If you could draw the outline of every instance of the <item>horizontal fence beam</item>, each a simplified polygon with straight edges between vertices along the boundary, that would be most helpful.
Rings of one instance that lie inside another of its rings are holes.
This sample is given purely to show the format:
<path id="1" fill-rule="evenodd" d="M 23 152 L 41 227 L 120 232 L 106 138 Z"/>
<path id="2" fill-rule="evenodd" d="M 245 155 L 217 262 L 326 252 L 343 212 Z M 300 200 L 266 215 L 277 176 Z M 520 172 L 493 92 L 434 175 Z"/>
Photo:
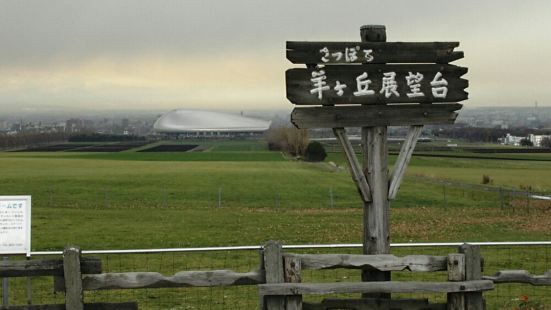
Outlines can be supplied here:
<path id="1" fill-rule="evenodd" d="M 315 310 L 338 309 L 377 309 L 375 310 L 389 309 L 425 310 L 447 310 L 446 304 L 432 304 L 428 302 L 428 299 L 394 299 L 372 298 L 350 299 L 343 299 L 329 298 L 324 300 L 320 303 L 303 303 L 303 310 Z"/>
<path id="2" fill-rule="evenodd" d="M 387 254 L 371 255 L 328 254 L 284 254 L 285 257 L 290 257 L 300 259 L 302 269 L 314 269 L 318 270 L 323 269 L 346 268 L 351 269 L 358 269 L 373 268 L 382 271 L 397 271 L 408 270 L 418 272 L 443 271 L 447 270 L 447 256 L 411 255 L 401 257 Z"/>
<path id="3" fill-rule="evenodd" d="M 119 303 L 84 303 L 84 310 L 137 310 L 139 305 L 135 302 L 123 302 Z M 66 310 L 67 308 L 65 304 L 47 304 L 43 305 L 30 305 L 10 306 L 0 308 L 3 310 Z"/>
<path id="4" fill-rule="evenodd" d="M 153 272 L 108 273 L 97 275 L 87 275 L 83 276 L 83 290 L 128 289 L 155 288 L 184 287 L 208 287 L 238 285 L 256 285 L 266 282 L 264 272 L 255 271 L 244 273 L 239 273 L 228 270 L 214 270 L 212 271 L 186 271 L 178 272 L 172 276 L 165 276 L 159 273 Z"/>
<path id="5" fill-rule="evenodd" d="M 474 280 L 472 281 L 450 282 L 432 282 L 410 281 L 393 281 L 371 282 L 351 282 L 329 283 L 288 283 L 262 284 L 258 285 L 260 295 L 265 296 L 269 295 L 280 296 L 314 294 L 318 295 L 329 294 L 362 293 L 451 293 L 480 292 L 494 289 L 494 285 L 492 281 L 486 280 Z"/>
<path id="6" fill-rule="evenodd" d="M 63 276 L 64 272 L 62 259 L 54 259 L 52 260 L 24 260 L 0 261 L 0 277 L 19 277 L 42 276 Z M 100 258 L 83 258 L 80 262 L 81 273 L 86 274 L 98 274 L 102 272 L 102 263 Z"/>
<path id="7" fill-rule="evenodd" d="M 490 280 L 497 284 L 498 283 L 521 283 L 530 284 L 536 286 L 551 286 L 551 269 L 541 275 L 533 275 L 529 272 L 525 270 L 505 270 L 497 272 L 494 276 L 483 276 L 483 279 Z"/>

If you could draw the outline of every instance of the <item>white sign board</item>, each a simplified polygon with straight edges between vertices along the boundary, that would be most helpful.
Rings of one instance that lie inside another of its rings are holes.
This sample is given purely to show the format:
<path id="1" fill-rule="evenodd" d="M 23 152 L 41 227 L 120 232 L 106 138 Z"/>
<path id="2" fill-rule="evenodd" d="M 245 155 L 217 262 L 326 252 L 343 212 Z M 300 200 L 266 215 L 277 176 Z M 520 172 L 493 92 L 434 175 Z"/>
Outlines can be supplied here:
<path id="1" fill-rule="evenodd" d="M 0 196 L 0 254 L 25 254 L 30 257 L 31 229 L 31 196 Z"/>

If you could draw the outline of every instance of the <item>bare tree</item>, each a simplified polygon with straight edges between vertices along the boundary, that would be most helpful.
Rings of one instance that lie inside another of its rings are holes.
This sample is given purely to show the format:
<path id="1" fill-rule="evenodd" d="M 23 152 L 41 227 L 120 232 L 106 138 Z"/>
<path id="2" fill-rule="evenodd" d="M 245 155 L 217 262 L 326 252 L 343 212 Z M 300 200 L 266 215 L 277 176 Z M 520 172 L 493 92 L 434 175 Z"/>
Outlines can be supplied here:
<path id="1" fill-rule="evenodd" d="M 290 153 L 296 156 L 304 156 L 307 147 L 309 142 L 309 132 L 305 129 L 298 129 L 294 127 L 290 127 L 285 131 Z"/>
<path id="2" fill-rule="evenodd" d="M 298 129 L 294 127 L 278 126 L 280 127 L 272 127 L 266 132 L 265 137 L 271 150 L 281 150 L 289 153 L 295 156 L 304 156 L 307 147 L 309 142 L 309 134 L 307 130 L 302 129 Z"/>

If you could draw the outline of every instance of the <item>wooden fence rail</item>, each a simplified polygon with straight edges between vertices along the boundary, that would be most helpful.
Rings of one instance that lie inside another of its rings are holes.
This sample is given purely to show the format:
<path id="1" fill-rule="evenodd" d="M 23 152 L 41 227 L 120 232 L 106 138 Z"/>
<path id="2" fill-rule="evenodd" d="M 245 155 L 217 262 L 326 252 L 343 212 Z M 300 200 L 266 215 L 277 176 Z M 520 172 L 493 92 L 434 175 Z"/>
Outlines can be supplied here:
<path id="1" fill-rule="evenodd" d="M 494 276 L 484 276 L 483 279 L 490 280 L 496 283 L 521 283 L 530 284 L 536 286 L 551 286 L 551 269 L 541 275 L 533 275 L 525 270 L 505 270 L 497 272 Z"/>
<path id="2" fill-rule="evenodd" d="M 494 283 L 526 283 L 534 285 L 551 285 L 551 269 L 542 275 L 533 275 L 524 270 L 509 270 L 501 271 L 492 276 L 482 276 L 482 260 L 479 247 L 466 244 L 461 246 L 458 253 L 453 253 L 446 256 L 414 255 L 399 257 L 387 254 L 369 255 L 284 253 L 279 242 L 270 241 L 263 247 L 261 263 L 258 270 L 247 272 L 235 272 L 230 270 L 182 271 L 169 276 L 153 272 L 103 273 L 100 258 L 82 258 L 80 249 L 72 245 L 63 251 L 63 259 L 7 261 L 0 261 L 0 277 L 54 276 L 54 290 L 65 293 L 65 304 L 13 306 L 0 308 L 13 310 L 20 309 L 137 309 L 137 302 L 111 303 L 84 303 L 83 291 L 90 290 L 232 286 L 243 285 L 257 285 L 260 299 L 260 309 L 270 310 L 321 309 L 454 309 L 483 309 L 484 303 L 481 292 L 494 289 Z M 320 270 L 336 268 L 362 270 L 366 268 L 386 272 L 408 270 L 414 272 L 448 271 L 448 282 L 392 281 L 320 283 L 302 283 L 302 269 Z M 447 293 L 447 304 L 431 304 L 425 299 L 390 299 L 380 298 L 343 299 L 329 298 L 317 303 L 303 303 L 303 294 L 338 294 L 343 293 L 382 294 L 399 293 Z"/>
<path id="3" fill-rule="evenodd" d="M 316 254 L 305 254 L 281 253 L 281 245 L 271 242 L 264 252 L 264 261 L 275 261 L 279 263 L 265 266 L 266 278 L 273 279 L 265 284 L 258 285 L 262 309 L 272 310 L 279 309 L 370 309 L 374 302 L 378 306 L 374 309 L 449 309 L 458 310 L 462 309 L 477 310 L 484 309 L 483 291 L 495 289 L 492 280 L 482 280 L 482 260 L 479 247 L 465 244 L 459 248 L 459 253 L 444 256 L 412 255 L 401 257 L 386 254 L 370 255 Z M 301 283 L 301 269 L 335 269 L 333 268 L 362 269 L 368 268 L 379 271 L 398 271 L 407 270 L 419 272 L 448 271 L 448 282 L 385 281 L 367 282 L 313 283 Z M 302 295 L 311 294 L 323 295 L 328 294 L 348 294 L 351 293 L 374 294 L 407 293 L 447 293 L 448 301 L 446 305 L 439 304 L 431 305 L 423 301 L 416 302 L 409 300 L 402 303 L 383 298 L 365 299 L 370 301 L 365 304 L 357 300 L 337 299 L 326 300 L 316 304 L 302 302 Z M 269 257 L 279 257 L 283 255 L 283 262 Z"/>
<path id="4" fill-rule="evenodd" d="M 424 272 L 443 271 L 447 270 L 447 256 L 441 256 L 417 255 L 411 255 L 403 257 L 398 257 L 388 254 L 366 255 L 330 254 L 320 254 L 316 255 L 310 254 L 283 254 L 287 257 L 293 257 L 299 259 L 303 269 L 333 269 L 337 268 L 358 269 L 363 269 L 367 267 L 383 271 L 398 271 L 407 270 L 419 272 Z"/>
<path id="5" fill-rule="evenodd" d="M 160 273 L 152 272 L 107 273 L 96 275 L 87 275 L 82 278 L 83 290 L 129 289 L 152 288 L 194 287 L 207 287 L 220 286 L 243 285 L 255 285 L 265 283 L 265 277 L 263 272 L 255 271 L 244 273 L 238 273 L 228 270 L 216 270 L 212 271 L 185 271 L 179 272 L 172 276 L 164 276 Z"/>
<path id="6" fill-rule="evenodd" d="M 0 277 L 21 277 L 44 276 L 63 276 L 63 259 L 55 259 L 51 260 L 40 260 L 0 261 Z M 102 263 L 100 258 L 87 258 L 83 257 L 80 262 L 80 269 L 83 274 L 98 274 L 102 272 Z"/>
<path id="7" fill-rule="evenodd" d="M 365 309 L 376 310 L 401 309 L 416 310 L 447 310 L 447 304 L 443 303 L 432 304 L 426 299 L 392 299 L 362 298 L 360 299 L 325 299 L 319 303 L 304 303 L 302 310 L 315 310 L 338 309 L 346 309 L 361 310 Z"/>
<path id="8" fill-rule="evenodd" d="M 258 285 L 261 296 L 283 296 L 313 294 L 321 295 L 328 294 L 355 293 L 455 293 L 478 292 L 494 289 L 493 281 L 488 280 L 472 280 L 474 281 L 451 282 L 432 282 L 410 281 L 390 281 L 337 283 L 286 283 L 264 284 Z"/>

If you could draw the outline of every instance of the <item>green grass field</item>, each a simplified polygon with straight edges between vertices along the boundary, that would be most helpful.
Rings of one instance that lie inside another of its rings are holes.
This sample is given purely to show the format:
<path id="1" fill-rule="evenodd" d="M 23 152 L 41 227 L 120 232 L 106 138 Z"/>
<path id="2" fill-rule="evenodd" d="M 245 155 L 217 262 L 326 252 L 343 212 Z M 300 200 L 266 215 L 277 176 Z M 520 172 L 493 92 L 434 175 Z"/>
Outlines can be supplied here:
<path id="1" fill-rule="evenodd" d="M 271 239 L 279 240 L 285 244 L 326 243 L 361 243 L 362 205 L 340 154 L 332 153 L 326 161 L 332 161 L 345 168 L 336 170 L 326 163 L 308 163 L 286 159 L 280 152 L 268 152 L 264 144 L 250 141 L 205 142 L 206 152 L 174 153 L 140 153 L 132 152 L 110 153 L 0 153 L 0 195 L 33 195 L 32 250 L 59 250 L 68 244 L 78 244 L 84 249 L 117 249 L 249 245 L 259 245 Z M 490 175 L 494 185 L 517 189 L 528 187 L 538 191 L 551 192 L 551 161 L 526 161 L 414 156 L 397 199 L 391 203 L 391 242 L 503 241 L 548 240 L 551 233 L 551 216 L 546 205 L 533 202 L 528 206 L 522 198 L 507 197 L 505 209 L 500 208 L 498 194 L 450 187 L 443 189 L 442 185 L 419 178 L 458 181 L 480 185 L 483 174 Z M 212 265 L 234 266 L 227 262 L 242 256 L 228 254 L 222 258 L 214 258 Z M 196 266 L 201 258 L 194 256 L 183 259 L 186 267 Z M 542 263 L 534 264 L 534 272 L 541 272 L 550 261 L 542 259 Z M 117 267 L 110 266 L 110 270 L 126 270 L 130 267 L 120 259 Z M 492 252 L 487 259 L 498 261 L 501 254 Z M 256 259 L 247 257 L 247 266 L 256 264 Z M 139 257 L 132 264 L 144 264 L 144 257 Z M 329 191 L 333 193 L 333 206 L 330 205 Z M 520 293 L 519 288 L 513 288 L 510 294 Z M 154 303 L 149 308 L 165 308 Z M 389 165 L 393 164 L 395 156 L 391 156 Z M 150 261 L 147 268 L 155 270 Z M 235 262 L 237 269 L 244 267 Z"/>

